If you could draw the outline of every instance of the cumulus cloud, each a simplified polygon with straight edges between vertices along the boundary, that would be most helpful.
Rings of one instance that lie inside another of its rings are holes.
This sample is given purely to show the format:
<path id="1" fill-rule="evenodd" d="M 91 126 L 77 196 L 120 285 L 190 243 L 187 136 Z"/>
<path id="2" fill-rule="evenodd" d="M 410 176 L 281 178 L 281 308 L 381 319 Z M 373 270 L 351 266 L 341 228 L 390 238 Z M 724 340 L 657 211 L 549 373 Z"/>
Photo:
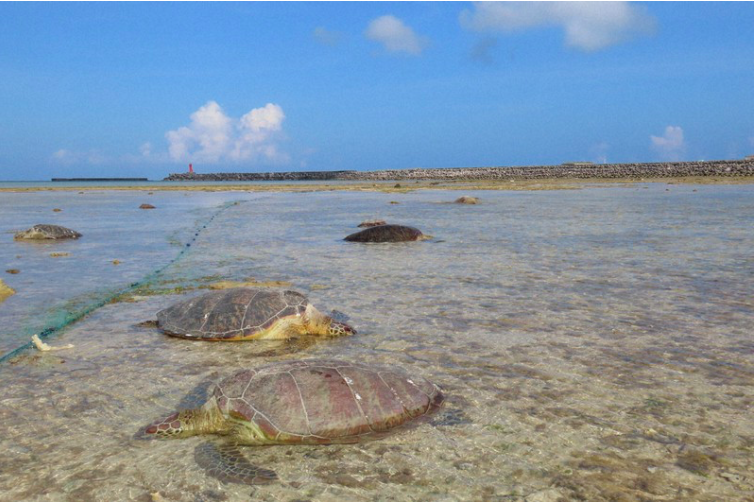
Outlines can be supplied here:
<path id="1" fill-rule="evenodd" d="M 369 24 L 365 32 L 365 36 L 369 39 L 382 44 L 388 52 L 400 53 L 404 53 L 412 55 L 419 55 L 426 46 L 427 42 L 424 38 L 419 36 L 408 26 L 404 22 L 392 15 L 385 15 L 372 20 Z"/>
<path id="2" fill-rule="evenodd" d="M 511 33 L 533 28 L 558 26 L 564 29 L 566 45 L 585 51 L 596 51 L 628 40 L 640 35 L 651 33 L 655 27 L 655 18 L 648 14 L 644 7 L 628 2 L 480 2 L 475 4 L 472 10 L 463 10 L 460 16 L 461 25 L 467 29 L 482 33 L 500 32 Z"/>
<path id="3" fill-rule="evenodd" d="M 191 122 L 187 125 L 167 132 L 165 136 L 168 141 L 168 152 L 171 160 L 185 162 L 190 161 L 201 162 L 210 164 L 222 161 L 238 162 L 243 161 L 261 161 L 277 163 L 288 162 L 289 156 L 279 150 L 278 142 L 282 133 L 282 123 L 285 118 L 285 114 L 279 105 L 268 103 L 265 107 L 253 109 L 239 119 L 230 118 L 215 101 L 210 101 L 190 115 Z"/>
<path id="4" fill-rule="evenodd" d="M 335 46 L 339 44 L 342 37 L 340 32 L 328 30 L 323 27 L 316 27 L 313 32 L 313 36 L 316 41 L 324 45 L 331 46 Z"/>
<path id="5" fill-rule="evenodd" d="M 682 128 L 678 126 L 666 126 L 663 136 L 650 136 L 651 142 L 651 146 L 660 156 L 663 160 L 674 161 L 682 160 L 681 159 L 686 150 L 686 145 L 684 140 L 684 136 Z"/>

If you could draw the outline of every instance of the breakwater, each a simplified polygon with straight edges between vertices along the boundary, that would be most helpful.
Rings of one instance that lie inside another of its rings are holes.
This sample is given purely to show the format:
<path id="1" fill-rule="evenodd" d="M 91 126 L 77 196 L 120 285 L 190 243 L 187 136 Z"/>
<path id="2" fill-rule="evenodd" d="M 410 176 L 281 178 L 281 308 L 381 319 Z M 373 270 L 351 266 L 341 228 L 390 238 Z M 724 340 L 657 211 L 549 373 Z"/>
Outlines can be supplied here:
<path id="1" fill-rule="evenodd" d="M 149 181 L 148 178 L 126 177 L 109 177 L 107 178 L 52 178 L 51 181 L 54 182 L 114 182 L 137 181 Z"/>
<path id="2" fill-rule="evenodd" d="M 350 179 L 358 179 L 356 178 L 348 178 L 353 174 L 360 174 L 355 171 L 296 171 L 294 172 L 270 172 L 266 173 L 256 172 L 228 173 L 174 173 L 165 178 L 164 181 L 276 181 L 318 181 Z"/>
<path id="3" fill-rule="evenodd" d="M 715 176 L 734 177 L 753 176 L 753 160 L 735 160 L 688 162 L 605 164 L 578 163 L 546 166 L 452 168 L 417 168 L 375 171 L 320 171 L 264 173 L 183 173 L 171 174 L 164 180 L 171 181 L 309 181 L 345 180 L 362 181 L 393 180 L 504 180 L 509 179 L 590 178 L 656 178 L 702 176 Z"/>

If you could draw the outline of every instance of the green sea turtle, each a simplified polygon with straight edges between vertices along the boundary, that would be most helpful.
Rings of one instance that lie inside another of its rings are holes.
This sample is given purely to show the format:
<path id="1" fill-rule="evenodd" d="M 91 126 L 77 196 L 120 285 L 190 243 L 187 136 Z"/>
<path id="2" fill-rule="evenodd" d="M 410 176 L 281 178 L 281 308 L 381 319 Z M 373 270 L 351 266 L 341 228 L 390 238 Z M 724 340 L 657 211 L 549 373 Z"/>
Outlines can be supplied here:
<path id="1" fill-rule="evenodd" d="M 157 313 L 157 327 L 169 335 L 189 339 L 218 341 L 230 341 L 250 339 L 280 339 L 293 338 L 303 335 L 338 336 L 357 333 L 354 328 L 319 312 L 303 294 L 289 290 L 282 291 L 258 288 L 234 288 L 212 292 L 180 302 Z"/>
<path id="2" fill-rule="evenodd" d="M 14 239 L 19 240 L 49 240 L 72 239 L 77 239 L 83 235 L 80 233 L 62 226 L 46 224 L 38 224 L 25 231 L 19 232 L 15 234 Z"/>
<path id="3" fill-rule="evenodd" d="M 454 202 L 458 204 L 477 204 L 479 201 L 479 199 L 475 197 L 469 196 L 460 196 L 462 197 L 457 198 Z"/>
<path id="4" fill-rule="evenodd" d="M 206 434 L 224 435 L 230 439 L 222 444 L 206 443 L 195 448 L 195 460 L 211 475 L 225 481 L 249 484 L 260 484 L 272 481 L 277 477 L 274 471 L 251 465 L 236 445 L 317 444 L 351 443 L 383 437 L 391 430 L 439 410 L 445 399 L 441 389 L 420 376 L 394 366 L 386 367 L 333 360 L 301 360 L 278 363 L 240 371 L 215 385 L 206 403 L 201 408 L 178 411 L 156 421 L 142 430 L 141 436 L 170 438 Z"/>
<path id="5" fill-rule="evenodd" d="M 413 227 L 391 224 L 387 224 L 370 227 L 347 236 L 344 240 L 351 242 L 373 243 L 392 242 L 414 241 L 423 240 L 430 238 L 417 229 Z"/>

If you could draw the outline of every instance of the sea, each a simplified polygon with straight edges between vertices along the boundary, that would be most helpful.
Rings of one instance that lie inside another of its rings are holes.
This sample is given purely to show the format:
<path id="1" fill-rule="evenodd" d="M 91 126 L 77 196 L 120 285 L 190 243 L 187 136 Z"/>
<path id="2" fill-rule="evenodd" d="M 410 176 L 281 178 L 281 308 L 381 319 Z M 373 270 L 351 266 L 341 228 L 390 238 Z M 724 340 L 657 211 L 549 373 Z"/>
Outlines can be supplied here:
<path id="1" fill-rule="evenodd" d="M 559 190 L 419 190 L 400 192 L 337 190 L 302 192 L 159 190 L 165 183 L 151 182 L 129 191 L 106 185 L 84 191 L 64 184 L 4 182 L 0 188 L 36 190 L 0 191 L 0 279 L 16 292 L 0 305 L 0 500 L 108 501 L 481 500 L 752 500 L 753 481 L 753 185 L 649 182 L 581 185 Z M 349 445 L 243 447 L 250 463 L 277 472 L 276 482 L 253 486 L 221 481 L 198 465 L 195 457 L 203 444 L 225 438 L 202 436 L 169 440 L 146 439 L 139 431 L 155 419 L 181 408 L 200 407 L 213 383 L 239 370 L 277 362 L 321 357 L 400 367 L 440 385 L 447 399 L 441 411 L 382 439 Z M 278 342 L 200 342 L 168 337 L 148 323 L 159 310 L 228 282 L 300 291 L 320 310 L 354 325 L 358 334 L 340 338 Z M 376 219 L 416 227 L 431 238 L 416 242 L 365 244 L 343 241 L 363 221 Z M 81 232 L 81 239 L 55 242 L 16 242 L 13 234 L 39 223 L 62 225 Z M 35 333 L 52 347 L 74 346 L 63 350 L 39 351 L 29 342 Z M 461 194 L 479 198 L 478 205 L 452 203 Z"/>

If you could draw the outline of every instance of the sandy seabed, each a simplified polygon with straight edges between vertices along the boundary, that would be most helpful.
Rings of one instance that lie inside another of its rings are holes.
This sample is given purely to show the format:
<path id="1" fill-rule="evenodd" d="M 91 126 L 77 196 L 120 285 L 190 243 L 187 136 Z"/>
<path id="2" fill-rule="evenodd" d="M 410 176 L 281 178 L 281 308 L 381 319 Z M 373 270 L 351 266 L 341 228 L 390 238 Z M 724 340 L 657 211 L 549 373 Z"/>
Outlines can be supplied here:
<path id="1" fill-rule="evenodd" d="M 720 184 L 724 185 L 753 184 L 753 176 L 730 177 L 708 176 L 690 176 L 686 177 L 652 178 L 566 178 L 491 180 L 422 180 L 415 181 L 399 180 L 386 181 L 328 182 L 322 181 L 297 183 L 275 182 L 236 183 L 232 182 L 213 183 L 191 182 L 173 182 L 169 184 L 129 185 L 125 184 L 118 186 L 111 184 L 86 183 L 81 185 L 69 184 L 62 186 L 52 185 L 19 187 L 0 187 L 0 193 L 5 192 L 73 191 L 82 192 L 100 192 L 104 190 L 132 191 L 225 192 L 302 192 L 325 191 L 359 191 L 393 193 L 406 193 L 417 190 L 496 190 L 515 191 L 578 189 L 599 186 L 632 186 L 636 184 L 645 185 L 652 183 L 709 185 Z"/>
<path id="2" fill-rule="evenodd" d="M 450 204 L 459 194 L 447 187 L 396 193 L 319 192 L 303 194 L 249 194 L 199 233 L 189 254 L 155 281 L 98 309 L 48 341 L 51 345 L 74 344 L 73 350 L 46 353 L 27 351 L 0 365 L 0 500 L 529 500 L 753 500 L 753 278 L 752 185 L 637 183 L 623 185 L 582 185 L 585 189 L 549 193 L 533 189 L 488 191 L 476 186 L 461 187 L 481 201 L 476 205 Z M 238 368 L 306 357 L 332 357 L 405 366 L 442 386 L 449 398 L 442 415 L 382 440 L 356 445 L 245 448 L 251 462 L 278 472 L 279 482 L 263 486 L 225 484 L 205 474 L 194 462 L 194 450 L 205 438 L 149 442 L 134 436 L 141 426 L 181 405 L 197 405 L 203 387 Z M 205 344 L 170 338 L 136 323 L 153 318 L 156 311 L 219 281 L 247 281 L 253 276 L 257 281 L 290 283 L 326 312 L 334 309 L 347 314 L 360 333 L 352 337 L 283 346 L 249 343 Z M 360 221 L 375 218 L 413 225 L 434 236 L 432 241 L 391 245 L 360 245 L 341 241 Z M 33 262 L 57 280 L 32 284 L 37 295 L 61 294 L 64 262 L 42 257 Z M 155 218 L 184 199 L 156 192 L 150 200 L 158 209 L 133 218 Z M 65 215 L 75 211 L 64 204 L 79 193 L 52 194 Z M 146 195 L 137 191 L 118 199 L 136 208 Z M 108 192 L 84 194 L 98 204 L 108 204 Z M 189 199 L 219 196 L 183 190 Z M 18 259 L 18 281 L 31 270 Z M 134 257 L 145 243 L 134 238 Z M 78 257 L 73 244 L 70 264 Z"/>

